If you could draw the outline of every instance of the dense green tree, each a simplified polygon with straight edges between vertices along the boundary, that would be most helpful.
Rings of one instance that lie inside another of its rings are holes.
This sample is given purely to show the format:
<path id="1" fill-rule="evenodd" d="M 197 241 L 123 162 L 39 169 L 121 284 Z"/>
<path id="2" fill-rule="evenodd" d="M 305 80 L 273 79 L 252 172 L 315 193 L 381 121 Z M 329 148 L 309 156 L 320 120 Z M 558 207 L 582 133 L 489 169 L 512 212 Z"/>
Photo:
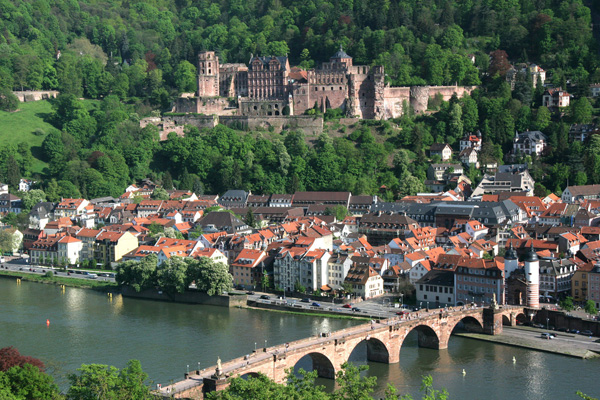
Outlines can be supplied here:
<path id="1" fill-rule="evenodd" d="M 136 360 L 130 360 L 125 368 L 121 370 L 112 366 L 97 364 L 84 364 L 77 369 L 78 373 L 69 375 L 70 386 L 66 394 L 66 399 L 71 400 L 91 400 L 96 399 L 119 400 L 143 400 L 155 398 L 150 392 L 150 388 L 145 382 L 148 376 L 141 368 L 140 362 Z"/>
<path id="2" fill-rule="evenodd" d="M 188 263 L 188 283 L 195 281 L 198 290 L 206 293 L 211 296 L 214 295 L 220 295 L 233 289 L 233 278 L 229 272 L 227 265 L 216 262 L 206 257 L 202 257 L 197 260 L 186 260 Z"/>
<path id="3" fill-rule="evenodd" d="M 569 296 L 559 302 L 560 307 L 564 310 L 567 311 L 572 311 L 574 308 L 573 302 L 573 298 Z"/>
<path id="4" fill-rule="evenodd" d="M 188 287 L 187 278 L 186 280 L 188 266 L 184 260 L 180 257 L 171 257 L 163 263 L 161 265 L 156 272 L 156 281 L 158 286 L 164 291 L 168 293 L 183 293 Z"/>
<path id="5" fill-rule="evenodd" d="M 58 387 L 54 382 L 52 377 L 31 364 L 26 364 L 21 367 L 13 367 L 3 372 L 0 372 L 0 396 L 3 392 L 8 396 L 3 398 L 8 400 L 12 399 L 19 400 L 57 400 L 61 398 Z"/>
<path id="6" fill-rule="evenodd" d="M 154 190 L 151 196 L 152 199 L 157 200 L 169 200 L 170 196 L 169 195 L 165 189 L 159 187 Z"/>
<path id="7" fill-rule="evenodd" d="M 571 119 L 573 123 L 582 124 L 589 124 L 592 120 L 593 108 L 589 101 L 586 97 L 582 97 L 582 98 L 575 100 L 570 104 L 569 109 L 569 114 Z"/>
<path id="8" fill-rule="evenodd" d="M 0 111 L 6 111 L 10 112 L 14 111 L 18 108 L 20 103 L 18 98 L 14 95 L 10 89 L 6 88 L 0 88 Z"/>
<path id="9" fill-rule="evenodd" d="M 195 92 L 197 88 L 197 71 L 195 66 L 187 61 L 183 59 L 178 65 L 174 72 L 175 85 L 179 92 Z"/>
<path id="10" fill-rule="evenodd" d="M 21 199 L 24 211 L 32 209 L 37 203 L 46 201 L 46 195 L 43 190 L 39 189 L 33 189 L 26 192 L 19 192 L 19 196 Z"/>
<path id="11" fill-rule="evenodd" d="M 115 281 L 121 285 L 127 285 L 132 287 L 138 292 L 145 289 L 149 289 L 155 287 L 156 283 L 157 255 L 151 254 L 142 259 L 140 262 L 132 261 L 127 261 L 119 265 L 115 279 Z"/>
<path id="12" fill-rule="evenodd" d="M 594 315 L 598 314 L 598 310 L 596 308 L 594 301 L 590 300 L 587 300 L 585 304 L 585 311 L 589 314 Z"/>
<path id="13" fill-rule="evenodd" d="M 0 232 L 0 252 L 5 253 L 12 253 L 14 249 L 18 248 L 20 244 L 20 240 L 19 240 L 17 235 L 15 235 L 13 229 L 2 229 Z M 12 224 L 12 225 L 16 225 L 16 222 Z"/>

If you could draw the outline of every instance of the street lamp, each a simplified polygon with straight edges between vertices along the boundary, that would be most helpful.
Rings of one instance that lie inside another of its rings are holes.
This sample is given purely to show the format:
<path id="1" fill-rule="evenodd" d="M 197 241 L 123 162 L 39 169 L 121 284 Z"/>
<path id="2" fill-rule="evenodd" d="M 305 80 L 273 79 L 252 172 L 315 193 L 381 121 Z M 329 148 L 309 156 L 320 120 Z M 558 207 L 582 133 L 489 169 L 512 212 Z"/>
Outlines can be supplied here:
<path id="1" fill-rule="evenodd" d="M 255 349 L 254 349 L 256 353 L 257 347 L 257 342 L 255 342 Z"/>
<path id="2" fill-rule="evenodd" d="M 420 304 L 419 308 L 422 308 L 422 302 L 420 302 Z"/>
<path id="3" fill-rule="evenodd" d="M 189 365 L 187 365 L 187 373 L 189 376 Z"/>
<path id="4" fill-rule="evenodd" d="M 198 362 L 198 374 L 200 374 L 200 364 L 202 363 Z"/>
<path id="5" fill-rule="evenodd" d="M 547 322 L 547 330 L 549 330 L 549 318 L 546 318 Z"/>
<path id="6" fill-rule="evenodd" d="M 265 346 L 264 346 L 266 350 L 267 346 L 267 341 L 265 338 Z"/>

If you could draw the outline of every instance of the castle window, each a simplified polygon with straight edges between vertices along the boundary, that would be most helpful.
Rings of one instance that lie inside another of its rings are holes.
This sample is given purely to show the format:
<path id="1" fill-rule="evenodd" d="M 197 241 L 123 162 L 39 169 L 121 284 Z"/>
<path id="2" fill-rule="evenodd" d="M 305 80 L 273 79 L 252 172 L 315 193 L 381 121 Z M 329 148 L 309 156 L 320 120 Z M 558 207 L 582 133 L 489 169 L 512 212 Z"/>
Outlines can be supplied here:
<path id="1" fill-rule="evenodd" d="M 318 91 L 318 87 L 315 87 L 315 91 Z"/>
<path id="2" fill-rule="evenodd" d="M 334 89 L 334 87 L 331 87 L 331 91 L 335 90 Z"/>
<path id="3" fill-rule="evenodd" d="M 342 87 L 339 87 L 340 92 L 342 89 Z"/>

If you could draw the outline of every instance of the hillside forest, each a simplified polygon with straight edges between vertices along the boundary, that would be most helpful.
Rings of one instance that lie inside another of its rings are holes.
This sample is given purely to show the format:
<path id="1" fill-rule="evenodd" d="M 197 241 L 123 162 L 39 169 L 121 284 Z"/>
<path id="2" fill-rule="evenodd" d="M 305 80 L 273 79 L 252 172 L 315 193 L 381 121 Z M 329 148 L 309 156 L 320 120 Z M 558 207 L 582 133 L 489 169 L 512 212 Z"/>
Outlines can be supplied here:
<path id="1" fill-rule="evenodd" d="M 385 184 L 387 200 L 424 190 L 428 146 L 437 142 L 456 146 L 464 134 L 481 130 L 483 140 L 482 161 L 503 162 L 516 131 L 541 130 L 549 137 L 549 151 L 542 158 L 521 157 L 518 161 L 529 161 L 538 194 L 561 191 L 569 184 L 600 183 L 600 140 L 594 136 L 588 144 L 568 140 L 570 124 L 592 122 L 597 115 L 596 100 L 589 96 L 589 84 L 600 82 L 599 46 L 591 26 L 598 9 L 580 0 L 428 0 L 416 2 L 409 0 L 173 0 L 85 0 L 0 0 L 0 108 L 18 114 L 11 90 L 60 90 L 51 112 L 39 116 L 50 125 L 33 133 L 44 138 L 39 150 L 29 143 L 4 140 L 12 133 L 0 128 L 0 179 L 15 189 L 20 177 L 31 177 L 41 182 L 47 198 L 119 196 L 128 184 L 148 177 L 170 187 L 217 194 L 234 187 L 258 193 L 279 193 L 300 190 L 349 190 L 356 194 L 375 194 Z M 469 97 L 447 101 L 430 99 L 431 114 L 417 115 L 410 113 L 390 121 L 365 121 L 349 126 L 339 123 L 340 113 L 331 109 L 324 115 L 327 130 L 319 137 L 308 137 L 301 132 L 239 131 L 221 126 L 203 131 L 188 126 L 186 135 L 159 142 L 156 127 L 139 128 L 139 119 L 166 111 L 177 94 L 196 90 L 196 60 L 199 50 L 217 50 L 222 62 L 248 62 L 251 55 L 289 55 L 291 64 L 311 68 L 328 59 L 341 45 L 354 59 L 354 64 L 383 65 L 390 85 L 479 85 Z M 546 83 L 574 94 L 570 107 L 554 112 L 542 106 L 543 87 L 520 75 L 512 90 L 505 77 L 510 66 L 522 62 L 537 63 L 548 72 Z M 476 183 L 482 172 L 471 167 L 466 173 Z M 45 162 L 43 171 L 33 171 L 36 158 Z"/>

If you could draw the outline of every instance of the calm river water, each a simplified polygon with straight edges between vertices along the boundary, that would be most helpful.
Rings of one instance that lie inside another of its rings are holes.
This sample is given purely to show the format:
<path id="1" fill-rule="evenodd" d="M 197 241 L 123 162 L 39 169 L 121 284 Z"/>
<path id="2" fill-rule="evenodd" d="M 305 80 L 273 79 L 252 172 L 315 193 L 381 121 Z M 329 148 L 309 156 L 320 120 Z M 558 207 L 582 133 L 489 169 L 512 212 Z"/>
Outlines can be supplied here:
<path id="1" fill-rule="evenodd" d="M 63 293 L 55 286 L 24 282 L 20 286 L 12 279 L 0 279 L 0 348 L 13 345 L 23 354 L 43 359 L 62 388 L 66 385 L 66 374 L 72 373 L 83 363 L 99 363 L 123 367 L 129 359 L 139 359 L 153 382 L 166 384 L 173 380 L 181 380 L 189 364 L 190 370 L 215 364 L 217 357 L 226 360 L 252 352 L 255 345 L 273 345 L 354 325 L 354 321 L 291 315 L 261 311 L 165 303 L 124 298 L 116 296 L 111 300 L 105 295 L 89 290 L 69 288 Z M 378 376 L 377 396 L 382 395 L 388 382 L 394 384 L 403 395 L 409 393 L 418 399 L 421 375 L 432 374 L 435 388 L 446 387 L 452 399 L 578 399 L 574 392 L 579 390 L 596 397 L 600 397 L 600 360 L 582 360 L 461 338 L 452 336 L 447 350 L 418 349 L 415 338 L 406 341 L 401 350 L 401 362 L 394 365 L 370 363 L 368 374 Z M 351 357 L 356 363 L 365 363 L 366 349 L 359 346 Z M 513 364 L 513 355 L 518 361 Z"/>

